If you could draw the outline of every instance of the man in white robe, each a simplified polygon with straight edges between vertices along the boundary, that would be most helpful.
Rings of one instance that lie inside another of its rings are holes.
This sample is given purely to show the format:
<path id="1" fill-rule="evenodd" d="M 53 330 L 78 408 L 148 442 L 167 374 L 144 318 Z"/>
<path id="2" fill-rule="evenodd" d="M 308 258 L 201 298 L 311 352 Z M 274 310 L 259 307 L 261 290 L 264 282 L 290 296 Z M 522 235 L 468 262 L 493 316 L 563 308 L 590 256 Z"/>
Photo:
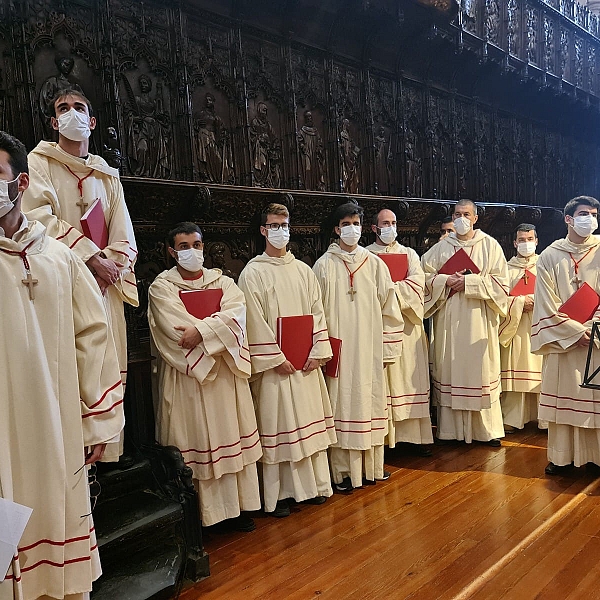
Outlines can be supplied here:
<path id="1" fill-rule="evenodd" d="M 600 319 L 600 309 L 589 320 L 582 323 L 569 317 L 558 309 L 586 282 L 596 293 L 600 293 L 600 281 L 598 275 L 600 268 L 600 237 L 592 235 L 598 225 L 598 211 L 600 204 L 594 197 L 582 196 L 569 201 L 564 210 L 568 233 L 566 238 L 555 241 L 541 253 L 538 261 L 531 343 L 533 351 L 544 356 L 540 400 L 539 419 L 548 422 L 548 456 L 547 475 L 559 474 L 573 465 L 600 465 L 600 390 L 581 388 L 590 339 L 592 321 Z M 599 366 L 598 351 L 594 349 L 591 366 L 594 370 Z"/>
<path id="2" fill-rule="evenodd" d="M 365 483 L 374 484 L 376 480 L 388 479 L 389 474 L 384 468 L 384 442 L 387 431 L 387 407 L 383 365 L 392 363 L 401 355 L 403 324 L 402 315 L 388 268 L 382 260 L 358 244 L 362 231 L 363 208 L 349 202 L 335 209 L 332 219 L 340 242 L 331 244 L 325 254 L 315 262 L 314 271 L 321 286 L 324 309 L 330 337 L 341 340 L 339 377 L 325 377 L 333 410 L 337 441 L 330 449 L 330 465 L 336 490 L 349 492 Z"/>
<path id="3" fill-rule="evenodd" d="M 326 448 L 336 441 L 332 411 L 321 367 L 332 355 L 318 281 L 311 268 L 286 249 L 289 238 L 289 212 L 284 205 L 270 204 L 262 214 L 261 233 L 267 242 L 265 252 L 250 261 L 240 275 L 239 284 L 246 297 L 248 321 L 247 326 L 253 378 L 251 383 L 263 453 L 261 461 L 262 485 L 265 512 L 281 518 L 291 514 L 288 499 L 321 505 L 332 492 Z M 300 370 L 296 370 L 277 344 L 277 322 L 279 317 L 313 315 L 313 344 L 306 362 Z"/>
<path id="4" fill-rule="evenodd" d="M 261 506 L 256 464 L 262 453 L 248 380 L 252 368 L 245 333 L 246 309 L 244 295 L 231 278 L 224 276 L 220 270 L 203 268 L 203 246 L 200 228 L 192 223 L 182 223 L 169 233 L 169 253 L 177 262 L 176 266 L 158 275 L 149 288 L 149 323 L 153 341 L 159 354 L 158 390 L 156 424 L 158 441 L 164 445 L 173 445 L 179 448 L 187 465 L 192 469 L 194 481 L 199 493 L 202 524 L 208 526 L 230 519 L 229 524 L 236 529 L 249 532 L 254 529 L 253 520 L 240 512 L 259 510 Z M 187 290 L 222 290 L 219 310 L 206 318 L 196 318 L 186 310 L 178 292 Z"/>
<path id="5" fill-rule="evenodd" d="M 84 261 L 94 275 L 102 292 L 118 357 L 124 387 L 127 373 L 127 337 L 123 303 L 138 306 L 137 285 L 133 269 L 138 254 L 133 229 L 125 201 L 118 170 L 111 168 L 101 157 L 89 153 L 89 136 L 96 124 L 89 101 L 77 90 L 62 90 L 53 102 L 55 115 L 52 119 L 52 127 L 59 132 L 59 143 L 40 142 L 29 155 L 30 185 L 23 197 L 23 209 L 30 219 L 40 221 L 46 228 L 47 234 L 64 243 Z M 108 231 L 108 246 L 100 248 L 83 234 L 80 219 L 96 200 L 100 199 Z M 117 461 L 122 453 L 122 437 L 119 443 L 109 445 L 102 461 Z"/>
<path id="6" fill-rule="evenodd" d="M 526 423 L 537 420 L 542 366 L 542 357 L 531 353 L 531 330 L 534 301 L 534 294 L 509 295 L 507 314 L 499 326 L 499 337 L 501 348 L 501 373 L 502 391 L 501 402 L 505 432 L 510 433 L 517 429 L 522 429 Z M 517 285 L 527 282 L 532 285 L 531 276 L 536 277 L 536 265 L 538 258 L 536 251 L 538 241 L 535 226 L 525 223 L 518 226 L 515 233 L 514 245 L 518 253 L 508 261 L 509 277 L 509 289 L 513 290 Z"/>
<path id="7" fill-rule="evenodd" d="M 438 413 L 437 436 L 440 440 L 463 440 L 468 443 L 477 440 L 497 447 L 501 445 L 499 438 L 504 436 L 500 399 L 500 354 L 498 336 L 499 321 L 506 313 L 508 286 L 508 268 L 502 249 L 498 242 L 480 230 L 472 229 L 478 218 L 475 205 L 470 200 L 461 200 L 455 206 L 453 217 L 456 231 L 435 245 L 421 258 L 426 277 L 425 296 L 425 317 L 433 317 L 433 334 L 432 397 Z M 462 248 L 481 272 L 468 273 L 463 269 L 450 275 L 438 273 L 446 262 Z"/>
<path id="8" fill-rule="evenodd" d="M 433 443 L 432 428 L 429 407 L 430 388 L 427 340 L 423 324 L 423 296 L 425 277 L 417 253 L 412 249 L 403 246 L 396 241 L 397 231 L 397 223 L 396 216 L 391 210 L 383 209 L 373 217 L 372 230 L 376 235 L 376 241 L 366 248 L 376 254 L 403 254 L 407 256 L 408 271 L 405 279 L 394 284 L 404 323 L 403 347 L 401 356 L 386 368 L 387 399 L 388 409 L 388 444 L 392 449 L 398 443 L 407 443 L 413 445 L 413 451 L 420 456 L 430 456 L 431 452 L 426 445 Z"/>
<path id="9" fill-rule="evenodd" d="M 27 153 L 24 146 L 5 132 L 0 133 L 0 327 L 0 498 L 34 509 L 7 574 L 1 572 L 0 600 L 68 599 L 81 600 L 86 599 L 101 571 L 92 517 L 86 465 L 92 464 L 102 456 L 106 442 L 118 436 L 124 424 L 122 388 L 117 359 L 109 336 L 107 320 L 97 287 L 88 269 L 67 247 L 48 236 L 40 223 L 27 220 L 20 210 L 21 195 L 28 185 Z"/>

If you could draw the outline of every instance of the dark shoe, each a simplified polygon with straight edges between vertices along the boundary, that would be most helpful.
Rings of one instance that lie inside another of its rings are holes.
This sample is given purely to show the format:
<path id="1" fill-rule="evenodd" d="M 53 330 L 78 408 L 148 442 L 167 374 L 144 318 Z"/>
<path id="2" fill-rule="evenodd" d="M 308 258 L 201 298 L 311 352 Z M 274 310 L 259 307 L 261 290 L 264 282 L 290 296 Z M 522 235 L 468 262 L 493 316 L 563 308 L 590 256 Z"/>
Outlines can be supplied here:
<path id="1" fill-rule="evenodd" d="M 255 530 L 256 528 L 254 521 L 252 518 L 242 512 L 238 517 L 233 518 L 226 521 L 230 528 L 236 531 L 243 532 L 250 532 Z"/>
<path id="2" fill-rule="evenodd" d="M 459 440 L 451 439 L 445 439 L 435 438 L 433 442 L 437 445 L 454 445 L 459 443 Z"/>
<path id="3" fill-rule="evenodd" d="M 568 473 L 573 467 L 573 463 L 567 465 L 561 466 L 555 464 L 550 461 L 545 468 L 545 474 L 550 475 L 563 475 Z"/>
<path id="4" fill-rule="evenodd" d="M 315 505 L 320 505 L 324 504 L 327 500 L 327 497 L 323 496 L 317 496 L 312 498 L 311 498 L 304 501 L 302 503 L 306 504 Z"/>
<path id="5" fill-rule="evenodd" d="M 390 478 L 391 474 L 389 471 L 384 471 L 383 476 L 380 478 L 376 478 L 376 481 L 384 481 Z"/>
<path id="6" fill-rule="evenodd" d="M 586 471 L 591 474 L 592 474 L 597 477 L 600 476 L 600 465 L 598 465 L 592 462 L 588 462 L 587 464 L 586 462 Z"/>
<path id="7" fill-rule="evenodd" d="M 493 447 L 501 447 L 501 443 L 500 439 L 492 439 L 487 442 L 486 442 L 488 446 Z"/>
<path id="8" fill-rule="evenodd" d="M 265 513 L 271 516 L 278 518 L 282 518 L 290 516 L 291 512 L 288 502 L 284 500 L 277 501 L 275 510 L 271 512 Z"/>
<path id="9" fill-rule="evenodd" d="M 413 453 L 417 456 L 422 457 L 430 457 L 432 456 L 432 452 L 429 447 L 428 445 L 422 445 L 414 444 L 412 445 L 413 449 Z"/>
<path id="10" fill-rule="evenodd" d="M 363 478 L 362 482 L 364 483 L 362 484 L 368 486 L 377 484 L 375 480 L 369 480 L 363 477 Z"/>
<path id="11" fill-rule="evenodd" d="M 345 493 L 349 493 L 353 491 L 353 487 L 352 485 L 351 478 L 349 477 L 344 477 L 341 483 L 335 483 L 334 485 L 334 489 L 339 492 Z"/>
<path id="12" fill-rule="evenodd" d="M 517 430 L 515 427 L 508 425 L 504 425 L 504 430 L 506 434 L 514 434 Z"/>

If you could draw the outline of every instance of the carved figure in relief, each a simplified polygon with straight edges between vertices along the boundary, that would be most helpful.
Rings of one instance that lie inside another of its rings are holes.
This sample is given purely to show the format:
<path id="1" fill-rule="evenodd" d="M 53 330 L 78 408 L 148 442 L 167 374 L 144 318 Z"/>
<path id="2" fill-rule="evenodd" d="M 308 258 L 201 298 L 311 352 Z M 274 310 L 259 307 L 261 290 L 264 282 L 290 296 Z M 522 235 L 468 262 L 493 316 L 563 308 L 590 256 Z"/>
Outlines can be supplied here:
<path id="1" fill-rule="evenodd" d="M 360 148 L 356 145 L 351 136 L 349 129 L 350 121 L 347 119 L 343 119 L 339 138 L 339 142 L 342 188 L 344 192 L 355 194 L 359 192 L 359 177 L 358 168 L 359 166 L 358 159 L 360 155 Z"/>
<path id="2" fill-rule="evenodd" d="M 122 164 L 122 159 L 121 152 L 119 147 L 117 133 L 115 127 L 108 127 L 107 130 L 108 143 L 104 144 L 103 157 L 110 166 L 117 169 L 120 169 Z"/>
<path id="3" fill-rule="evenodd" d="M 325 158 L 323 140 L 318 130 L 314 125 L 312 112 L 308 109 L 304 114 L 304 124 L 297 133 L 300 156 L 301 187 L 308 190 L 312 190 L 325 191 L 326 186 L 325 175 Z"/>
<path id="4" fill-rule="evenodd" d="M 457 181 L 457 187 L 458 197 L 463 198 L 466 191 L 467 167 L 467 162 L 465 150 L 463 142 L 458 138 L 456 146 Z"/>
<path id="5" fill-rule="evenodd" d="M 42 117 L 45 137 L 51 137 L 53 130 L 50 124 L 50 120 L 54 115 L 54 109 L 52 101 L 58 92 L 65 89 L 73 89 L 79 92 L 84 93 L 80 86 L 68 80 L 75 65 L 74 59 L 68 56 L 57 56 L 55 60 L 55 64 L 59 72 L 57 76 L 52 76 L 48 78 L 42 83 L 39 94 L 39 107 Z"/>
<path id="6" fill-rule="evenodd" d="M 376 180 L 377 190 L 379 194 L 389 195 L 391 188 L 390 182 L 391 178 L 391 165 L 392 161 L 391 140 L 386 138 L 385 126 L 380 126 L 377 135 L 374 139 L 375 145 L 375 158 Z"/>
<path id="7" fill-rule="evenodd" d="M 279 165 L 281 154 L 279 150 L 280 146 L 280 142 L 277 137 L 274 129 L 268 119 L 268 106 L 263 102 L 259 102 L 257 106 L 257 116 L 251 121 L 250 130 L 250 137 L 252 148 L 253 171 L 254 175 L 254 182 L 257 186 L 275 188 L 280 187 L 280 170 Z"/>
<path id="8" fill-rule="evenodd" d="M 500 18 L 500 12 L 498 0 L 486 0 L 486 12 L 485 27 L 487 39 L 493 43 L 498 43 L 498 37 Z"/>
<path id="9" fill-rule="evenodd" d="M 216 114 L 215 97 L 210 93 L 205 94 L 205 107 L 194 120 L 195 141 L 199 171 L 202 180 L 212 183 L 234 183 L 234 175 L 232 154 L 230 144 L 230 136 L 222 119 Z"/>
<path id="10" fill-rule="evenodd" d="M 127 152 L 129 168 L 133 175 L 144 177 L 168 178 L 171 171 L 169 153 L 169 137 L 170 119 L 163 107 L 162 85 L 159 81 L 156 86 L 155 98 L 151 98 L 152 80 L 145 74 L 140 75 L 138 80 L 140 95 L 135 95 L 126 76 L 122 75 L 128 98 L 124 108 L 127 137 Z"/>
<path id="11" fill-rule="evenodd" d="M 224 275 L 233 278 L 237 280 L 237 276 L 230 270 L 226 266 L 226 255 L 227 247 L 225 243 L 221 242 L 213 242 L 208 249 L 208 254 L 212 261 L 212 268 L 220 269 Z"/>
<path id="12" fill-rule="evenodd" d="M 421 171 L 422 163 L 421 159 L 417 154 L 416 142 L 417 142 L 415 134 L 412 130 L 408 130 L 406 135 L 405 148 L 405 152 L 407 171 L 407 188 L 406 192 L 408 196 L 417 197 L 421 197 L 422 191 Z"/>

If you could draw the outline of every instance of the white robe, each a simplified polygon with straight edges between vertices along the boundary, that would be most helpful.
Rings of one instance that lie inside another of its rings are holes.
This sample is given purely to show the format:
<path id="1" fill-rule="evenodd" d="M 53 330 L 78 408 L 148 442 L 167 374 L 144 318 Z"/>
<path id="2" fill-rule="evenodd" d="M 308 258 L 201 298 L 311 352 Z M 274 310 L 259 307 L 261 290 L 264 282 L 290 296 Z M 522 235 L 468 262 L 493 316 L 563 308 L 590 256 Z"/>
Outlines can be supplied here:
<path id="1" fill-rule="evenodd" d="M 507 314 L 500 324 L 499 333 L 501 364 L 502 395 L 501 400 L 504 424 L 521 429 L 528 422 L 537 420 L 542 366 L 542 358 L 531 353 L 531 338 L 532 312 L 523 312 L 526 296 L 509 296 Z M 509 275 L 509 289 L 513 289 L 522 279 L 526 269 L 535 276 L 538 254 L 527 258 L 513 257 L 508 261 Z"/>
<path id="2" fill-rule="evenodd" d="M 309 357 L 323 363 L 332 356 L 318 281 L 310 267 L 288 252 L 284 257 L 276 258 L 263 254 L 252 259 L 240 274 L 239 285 L 246 297 L 248 321 L 247 327 L 253 378 L 251 385 L 263 451 L 262 463 L 263 491 L 266 512 L 274 511 L 277 501 L 292 497 L 298 502 L 317 496 L 331 496 L 332 492 L 326 453 L 326 449 L 336 440 L 332 411 L 323 374 L 320 367 L 309 373 L 298 371 L 290 375 L 280 375 L 273 370 L 286 360 L 276 341 L 277 317 L 313 315 L 313 345 Z"/>
<path id="3" fill-rule="evenodd" d="M 433 400 L 438 407 L 438 421 L 437 438 L 448 439 L 487 441 L 504 436 L 500 403 L 500 356 L 498 336 L 499 321 L 506 313 L 508 286 L 508 271 L 503 252 L 498 242 L 478 229 L 471 240 L 461 242 L 453 233 L 433 246 L 421 259 L 426 276 L 425 299 L 425 317 L 432 317 L 434 335 L 432 380 L 433 384 Z M 462 247 L 480 270 L 479 274 L 465 275 L 465 290 L 450 296 L 450 288 L 445 284 L 449 276 L 437 273 L 449 258 Z"/>
<path id="4" fill-rule="evenodd" d="M 600 318 L 600 309 L 588 323 L 582 324 L 569 318 L 557 309 L 576 291 L 573 260 L 580 261 L 578 278 L 587 283 L 600 294 L 600 251 L 600 236 L 590 236 L 583 245 L 575 245 L 565 238 L 554 242 L 541 253 L 537 265 L 537 273 L 531 342 L 533 351 L 544 356 L 540 400 L 539 419 L 548 421 L 548 459 L 559 466 L 574 462 L 576 467 L 591 462 L 600 465 L 600 390 L 581 389 L 586 362 L 588 348 L 575 346 L 585 331 L 591 328 L 591 322 Z M 600 359 L 596 348 L 592 356 L 592 368 L 600 367 Z"/>
<path id="5" fill-rule="evenodd" d="M 121 383 L 117 359 L 109 335 L 105 312 L 94 280 L 88 269 L 66 246 L 47 236 L 41 223 L 31 222 L 11 239 L 0 237 L 0 313 L 1 317 L 0 374 L 0 497 L 34 508 L 19 545 L 18 554 L 0 588 L 0 600 L 31 600 L 47 595 L 56 598 L 88 592 L 101 573 L 92 517 L 90 507 L 84 447 L 103 443 L 119 434 L 124 424 Z M 31 243 L 26 254 L 32 277 L 38 281 L 34 288 L 34 299 L 30 300 L 27 287 L 20 281 L 26 276 L 22 258 L 3 251 L 21 251 Z"/>
<path id="6" fill-rule="evenodd" d="M 427 339 L 423 324 L 423 295 L 425 278 L 417 252 L 396 242 L 385 246 L 374 243 L 366 248 L 376 254 L 391 253 L 408 255 L 408 271 L 406 279 L 395 283 L 396 293 L 404 321 L 403 348 L 401 356 L 386 368 L 387 397 L 389 422 L 388 445 L 393 448 L 396 443 L 405 442 L 416 444 L 428 444 L 433 442 L 431 419 L 429 410 L 430 384 Z"/>
<path id="7" fill-rule="evenodd" d="M 149 323 L 153 340 L 159 353 L 159 392 L 156 421 L 158 441 L 164 445 L 173 445 L 179 448 L 187 465 L 191 468 L 199 491 L 202 521 L 205 527 L 239 515 L 241 511 L 260 510 L 260 502 L 256 464 L 262 453 L 249 385 L 250 361 L 245 332 L 246 309 L 244 295 L 232 280 L 216 269 L 204 269 L 201 277 L 195 280 L 184 280 L 175 267 L 160 274 L 149 288 Z M 222 289 L 221 311 L 201 321 L 187 312 L 179 296 L 179 290 Z M 181 334 L 175 327 L 195 325 L 204 340 L 190 351 L 177 345 Z"/>
<path id="8" fill-rule="evenodd" d="M 315 262 L 314 270 L 321 287 L 324 308 L 330 337 L 342 339 L 338 378 L 326 377 L 335 422 L 337 441 L 331 448 L 331 464 L 334 483 L 340 483 L 345 476 L 351 476 L 353 488 L 362 486 L 362 472 L 369 480 L 383 477 L 383 446 L 387 430 L 387 407 L 384 374 L 384 363 L 393 363 L 401 354 L 404 323 L 388 268 L 381 259 L 360 246 L 351 254 L 343 251 L 338 244 L 331 244 L 326 253 Z M 349 296 L 350 280 L 348 269 L 354 273 L 354 300 Z"/>
<path id="9" fill-rule="evenodd" d="M 28 156 L 30 185 L 23 195 L 22 207 L 30 219 L 35 219 L 46 226 L 48 235 L 61 241 L 70 248 L 85 262 L 100 251 L 108 258 L 122 264 L 120 279 L 108 289 L 103 297 L 117 352 L 123 384 L 125 386 L 127 371 L 127 332 L 122 302 L 138 307 L 138 296 L 136 279 L 133 271 L 137 256 L 137 248 L 133 229 L 127 208 L 118 171 L 110 167 L 101 157 L 91 154 L 85 159 L 75 157 L 65 152 L 55 143 L 41 141 Z M 98 248 L 93 242 L 83 235 L 80 223 L 82 208 L 76 204 L 82 201 L 87 203 L 86 211 L 98 197 L 101 201 L 108 230 L 108 247 Z M 103 462 L 116 461 L 122 452 L 122 444 L 109 444 Z M 80 192 L 77 179 L 82 179 Z"/>

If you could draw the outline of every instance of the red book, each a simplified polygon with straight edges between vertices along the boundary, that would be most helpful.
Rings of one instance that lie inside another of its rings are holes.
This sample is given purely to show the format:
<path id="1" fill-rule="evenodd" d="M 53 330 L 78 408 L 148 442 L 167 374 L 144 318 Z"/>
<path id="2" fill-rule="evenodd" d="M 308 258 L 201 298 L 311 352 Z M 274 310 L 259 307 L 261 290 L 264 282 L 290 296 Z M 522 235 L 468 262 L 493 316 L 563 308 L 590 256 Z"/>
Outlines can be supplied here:
<path id="1" fill-rule="evenodd" d="M 509 296 L 517 296 L 530 295 L 534 294 L 536 276 L 526 269 L 524 274 L 510 292 Z"/>
<path id="2" fill-rule="evenodd" d="M 103 249 L 107 247 L 108 243 L 108 229 L 106 223 L 101 201 L 97 198 L 91 206 L 80 219 L 81 228 L 86 237 L 95 243 L 98 248 Z"/>
<path id="3" fill-rule="evenodd" d="M 471 259 L 464 249 L 460 248 L 453 256 L 448 259 L 440 269 L 439 274 L 452 275 L 459 271 L 469 270 L 474 274 L 479 274 L 480 270 L 477 266 Z M 456 292 L 451 289 L 449 297 L 453 296 Z"/>
<path id="4" fill-rule="evenodd" d="M 395 282 L 403 281 L 406 277 L 408 273 L 408 256 L 404 254 L 383 253 L 377 255 L 385 262 L 388 267 L 392 281 Z"/>
<path id="5" fill-rule="evenodd" d="M 206 289 L 202 290 L 180 290 L 179 295 L 188 313 L 198 319 L 203 319 L 214 314 L 220 310 L 223 293 L 222 289 Z"/>
<path id="6" fill-rule="evenodd" d="M 277 322 L 277 343 L 288 361 L 293 365 L 296 370 L 302 370 L 308 358 L 313 345 L 313 315 L 301 315 L 299 316 L 278 317 Z"/>
<path id="7" fill-rule="evenodd" d="M 559 312 L 565 314 L 570 318 L 582 324 L 590 320 L 600 304 L 600 297 L 593 288 L 584 282 L 580 288 L 564 303 L 559 308 Z"/>
<path id="8" fill-rule="evenodd" d="M 329 339 L 332 350 L 333 356 L 325 365 L 325 375 L 333 378 L 337 378 L 339 374 L 339 367 L 340 361 L 342 340 L 337 338 L 330 337 Z"/>

